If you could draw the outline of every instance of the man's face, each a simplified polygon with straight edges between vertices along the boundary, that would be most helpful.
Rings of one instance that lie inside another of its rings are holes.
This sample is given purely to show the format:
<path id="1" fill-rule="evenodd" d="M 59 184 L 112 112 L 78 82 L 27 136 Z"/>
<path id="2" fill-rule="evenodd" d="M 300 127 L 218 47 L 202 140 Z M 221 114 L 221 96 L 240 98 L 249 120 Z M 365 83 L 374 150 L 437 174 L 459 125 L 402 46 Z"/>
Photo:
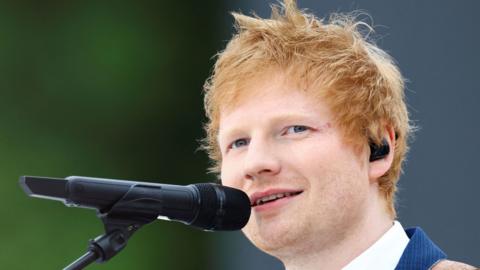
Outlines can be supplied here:
<path id="1" fill-rule="evenodd" d="M 248 194 L 253 205 L 251 217 L 243 232 L 259 248 L 274 255 L 314 248 L 325 248 L 347 236 L 362 219 L 369 201 L 368 152 L 356 153 L 350 146 L 345 144 L 339 131 L 327 106 L 317 99 L 287 83 L 283 75 L 278 74 L 270 77 L 253 81 L 247 89 L 247 93 L 235 108 L 222 111 L 218 139 L 222 155 L 221 178 L 224 185 L 240 189 Z"/>

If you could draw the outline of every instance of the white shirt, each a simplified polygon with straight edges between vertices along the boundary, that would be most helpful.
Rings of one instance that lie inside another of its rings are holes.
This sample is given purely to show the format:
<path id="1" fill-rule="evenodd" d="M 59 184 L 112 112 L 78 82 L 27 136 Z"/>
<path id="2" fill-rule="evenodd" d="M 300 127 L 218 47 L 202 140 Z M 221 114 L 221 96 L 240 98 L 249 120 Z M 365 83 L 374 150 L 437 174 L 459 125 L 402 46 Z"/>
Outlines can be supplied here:
<path id="1" fill-rule="evenodd" d="M 410 239 L 407 236 L 402 226 L 398 221 L 394 221 L 394 225 L 378 240 L 371 246 L 341 270 L 366 270 L 364 269 L 373 270 L 391 270 L 395 269 Z"/>

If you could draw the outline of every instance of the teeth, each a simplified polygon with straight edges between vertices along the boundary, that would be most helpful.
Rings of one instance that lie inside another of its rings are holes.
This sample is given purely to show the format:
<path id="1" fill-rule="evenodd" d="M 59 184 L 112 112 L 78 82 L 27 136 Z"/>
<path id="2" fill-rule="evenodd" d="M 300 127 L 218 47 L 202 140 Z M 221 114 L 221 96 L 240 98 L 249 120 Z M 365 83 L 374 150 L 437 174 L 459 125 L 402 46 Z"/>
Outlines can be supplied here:
<path id="1" fill-rule="evenodd" d="M 255 205 L 261 205 L 267 202 L 282 198 L 287 197 L 292 195 L 294 193 L 288 192 L 284 192 L 286 193 L 271 194 L 273 195 L 266 196 L 259 199 L 255 201 Z"/>

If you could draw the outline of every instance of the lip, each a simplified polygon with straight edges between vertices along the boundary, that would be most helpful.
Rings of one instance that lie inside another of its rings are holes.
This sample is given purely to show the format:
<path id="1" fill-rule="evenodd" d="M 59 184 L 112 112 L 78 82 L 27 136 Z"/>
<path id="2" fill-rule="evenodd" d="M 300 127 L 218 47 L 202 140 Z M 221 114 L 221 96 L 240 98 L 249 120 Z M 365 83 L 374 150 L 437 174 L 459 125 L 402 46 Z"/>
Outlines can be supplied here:
<path id="1" fill-rule="evenodd" d="M 265 191 L 253 193 L 250 197 L 250 203 L 252 207 L 252 209 L 258 212 L 261 211 L 265 211 L 279 207 L 289 202 L 290 201 L 303 193 L 303 190 L 299 189 L 277 188 L 275 189 L 270 189 Z M 297 195 L 291 196 L 281 198 L 274 201 L 259 205 L 254 205 L 257 200 L 261 198 L 275 194 L 279 194 L 277 193 L 298 193 Z"/>

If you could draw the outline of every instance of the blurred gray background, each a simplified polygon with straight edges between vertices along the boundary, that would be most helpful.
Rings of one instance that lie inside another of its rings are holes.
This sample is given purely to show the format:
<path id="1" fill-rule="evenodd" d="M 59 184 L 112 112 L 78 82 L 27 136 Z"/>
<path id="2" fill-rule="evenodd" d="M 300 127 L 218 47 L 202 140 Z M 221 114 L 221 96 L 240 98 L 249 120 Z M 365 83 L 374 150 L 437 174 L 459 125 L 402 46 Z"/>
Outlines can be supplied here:
<path id="1" fill-rule="evenodd" d="M 471 0 L 451 1 L 424 1 L 406 0 L 402 1 L 368 0 L 361 1 L 333 0 L 299 0 L 298 5 L 321 17 L 328 17 L 331 12 L 347 12 L 360 9 L 371 15 L 376 32 L 378 45 L 392 55 L 397 61 L 403 74 L 408 80 L 406 93 L 411 117 L 420 128 L 413 141 L 403 175 L 399 183 L 398 205 L 399 219 L 404 227 L 421 226 L 428 234 L 448 255 L 451 259 L 463 261 L 480 266 L 480 202 L 479 197 L 480 179 L 478 175 L 480 143 L 476 136 L 480 131 L 480 89 L 477 82 L 480 77 L 480 34 L 478 16 L 480 2 Z M 235 243 L 235 247 L 223 250 L 217 269 L 241 270 L 246 269 L 283 269 L 282 265 L 273 258 L 259 253 L 242 235 L 226 236 L 218 241 L 225 245 Z M 247 0 L 229 3 L 229 9 L 246 13 L 253 11 L 261 17 L 268 17 L 270 13 L 270 1 Z M 232 19 L 225 17 L 228 23 Z"/>
<path id="2" fill-rule="evenodd" d="M 64 207 L 61 203 L 25 197 L 18 184 L 19 175 L 36 175 L 58 177 L 79 175 L 180 184 L 213 181 L 215 176 L 206 174 L 208 160 L 204 153 L 196 151 L 198 140 L 203 137 L 202 125 L 204 121 L 201 90 L 214 62 L 212 56 L 224 47 L 233 30 L 229 11 L 255 12 L 262 17 L 269 17 L 271 1 L 250 0 L 234 1 L 176 1 L 130 0 L 111 2 L 100 1 L 25 0 L 21 1 L 0 1 L 0 175 L 3 185 L 0 191 L 0 265 L 6 269 L 60 269 L 85 252 L 89 239 L 103 233 L 102 225 L 92 210 Z M 322 17 L 334 11 L 364 10 L 373 16 L 379 46 L 394 56 L 408 82 L 407 96 L 412 117 L 421 128 L 416 135 L 400 184 L 398 207 L 400 220 L 404 226 L 420 226 L 454 259 L 480 266 L 478 195 L 480 184 L 477 177 L 479 143 L 476 139 L 480 110 L 477 105 L 480 99 L 477 85 L 480 41 L 477 18 L 480 2 L 472 0 L 449 1 L 335 0 L 312 1 L 300 0 L 298 5 Z M 206 233 L 172 222 L 156 222 L 145 227 L 132 237 L 126 249 L 106 264 L 96 264 L 87 269 L 183 269 L 283 269 L 273 258 L 261 254 L 238 233 Z"/>

